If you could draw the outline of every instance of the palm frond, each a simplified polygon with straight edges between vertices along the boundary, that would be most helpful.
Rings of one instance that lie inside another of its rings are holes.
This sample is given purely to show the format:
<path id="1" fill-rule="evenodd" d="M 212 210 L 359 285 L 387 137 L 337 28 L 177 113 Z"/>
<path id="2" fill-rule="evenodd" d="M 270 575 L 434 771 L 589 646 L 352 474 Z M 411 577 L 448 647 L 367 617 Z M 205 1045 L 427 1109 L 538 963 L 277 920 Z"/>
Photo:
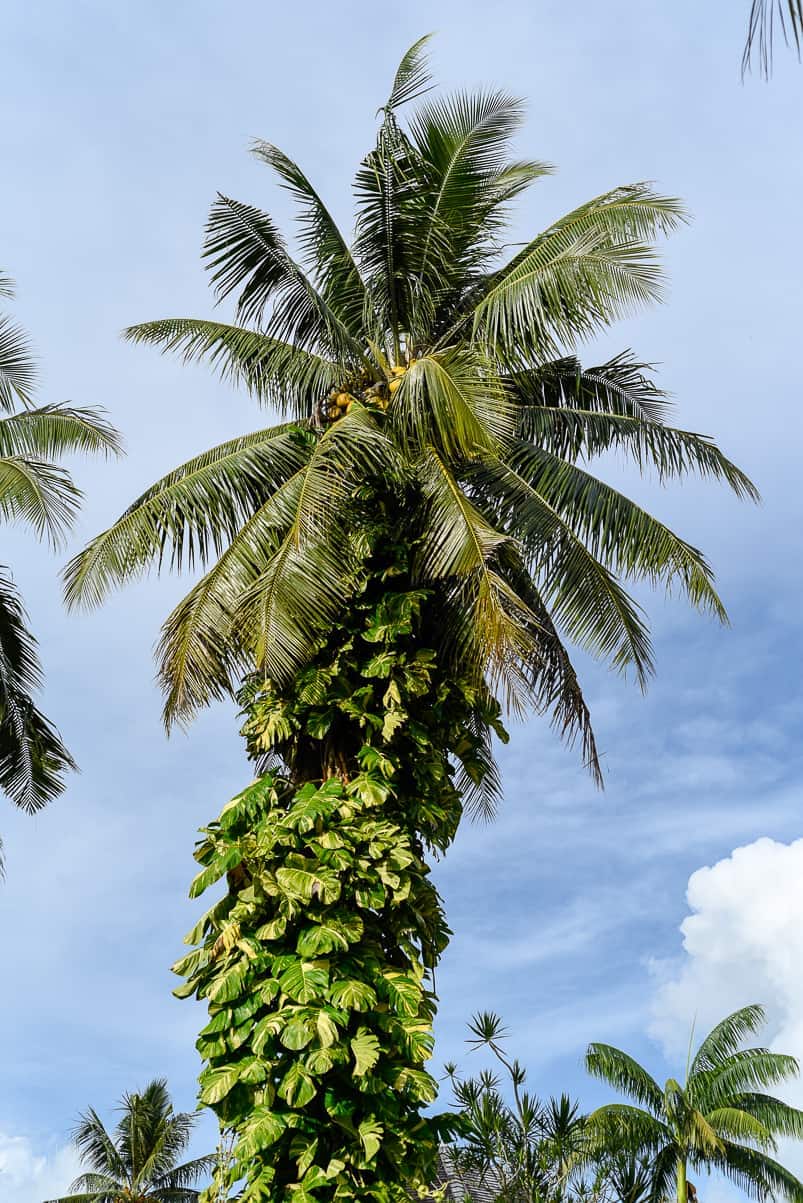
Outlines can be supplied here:
<path id="1" fill-rule="evenodd" d="M 713 584 L 713 573 L 703 554 L 614 488 L 575 465 L 530 445 L 519 442 L 513 444 L 505 462 L 510 474 L 502 476 L 502 485 L 518 492 L 504 496 L 510 507 L 507 529 L 522 539 L 533 556 L 538 571 L 539 541 L 545 535 L 543 514 L 545 506 L 548 522 L 555 513 L 578 538 L 586 550 L 609 569 L 630 579 L 645 579 L 654 587 L 662 585 L 669 591 L 677 581 L 691 604 L 726 621 L 725 611 Z M 530 501 L 534 503 L 534 513 L 516 508 Z M 544 539 L 545 562 L 551 562 L 549 543 Z M 531 491 L 525 493 L 518 482 L 524 481 Z M 536 523 L 532 532 L 528 525 L 528 518 Z"/>
<path id="2" fill-rule="evenodd" d="M 649 633 L 640 608 L 622 587 L 611 570 L 589 548 L 568 517 L 564 516 L 547 496 L 512 463 L 490 460 L 465 472 L 470 488 L 488 498 L 487 506 L 500 530 L 518 541 L 538 587 L 556 623 L 576 643 L 608 661 L 619 670 L 633 668 L 642 686 L 653 669 L 653 656 Z"/>
<path id="3" fill-rule="evenodd" d="M 749 1144 L 765 1150 L 774 1151 L 776 1146 L 773 1134 L 769 1128 L 754 1115 L 738 1106 L 722 1106 L 709 1112 L 704 1116 L 707 1123 L 718 1138 L 726 1138 Z"/>
<path id="4" fill-rule="evenodd" d="M 238 292 L 237 315 L 240 322 L 261 324 L 267 305 L 272 302 L 272 309 L 264 331 L 271 337 L 328 357 L 358 364 L 366 362 L 364 350 L 318 292 L 297 263 L 290 257 L 281 234 L 268 214 L 220 194 L 209 215 L 204 253 L 216 292 L 221 299 Z"/>
<path id="5" fill-rule="evenodd" d="M 565 459 L 592 458 L 614 449 L 623 450 L 642 472 L 652 466 L 661 480 L 681 479 L 690 474 L 725 482 L 738 497 L 758 501 L 759 493 L 748 477 L 725 456 L 710 437 L 670 427 L 663 421 L 668 399 L 645 373 L 649 365 L 639 365 L 626 354 L 597 367 L 583 369 L 576 359 L 571 358 L 514 376 L 510 383 L 510 393 L 519 403 L 519 436 Z"/>
<path id="6" fill-rule="evenodd" d="M 96 1111 L 91 1107 L 81 1115 L 72 1135 L 73 1141 L 82 1160 L 88 1163 L 95 1172 L 115 1178 L 119 1181 L 126 1179 L 126 1167 L 115 1144 Z"/>
<path id="7" fill-rule="evenodd" d="M 473 458 L 480 452 L 495 452 L 514 433 L 516 416 L 496 376 L 474 349 L 448 348 L 420 357 L 408 368 L 390 404 L 388 413 L 391 426 L 399 440 L 412 447 L 436 446 L 450 461 Z"/>
<path id="8" fill-rule="evenodd" d="M 390 94 L 383 111 L 392 112 L 426 93 L 431 87 L 431 76 L 425 51 L 433 35 L 427 34 L 418 39 L 404 54 L 396 72 Z"/>
<path id="9" fill-rule="evenodd" d="M 177 318 L 167 318 L 130 327 L 123 334 L 129 341 L 160 346 L 163 352 L 174 351 L 180 354 L 184 362 L 206 360 L 222 379 L 243 385 L 259 402 L 272 404 L 281 414 L 299 419 L 312 417 L 331 388 L 341 380 L 342 373 L 333 361 L 258 331 L 211 321 Z"/>
<path id="10" fill-rule="evenodd" d="M 618 188 L 579 207 L 526 246 L 510 262 L 490 277 L 473 299 L 469 315 L 476 336 L 505 356 L 545 358 L 600 330 L 637 307 L 662 298 L 662 273 L 651 243 L 658 233 L 668 233 L 684 219 L 684 211 L 677 200 L 656 195 L 646 183 Z"/>
<path id="11" fill-rule="evenodd" d="M 23 329 L 7 316 L 0 314 L 0 409 L 11 411 L 17 403 L 27 406 L 32 403 L 32 393 L 36 383 L 37 375 L 36 366 L 27 335 Z"/>
<path id="12" fill-rule="evenodd" d="M 663 1092 L 652 1076 L 633 1058 L 616 1047 L 601 1043 L 592 1043 L 588 1047 L 585 1059 L 585 1066 L 588 1073 L 605 1082 L 621 1093 L 627 1094 L 648 1110 L 653 1118 L 662 1114 L 664 1098 Z M 603 1108 L 598 1114 L 605 1112 L 610 1108 Z M 620 1109 L 617 1114 L 627 1114 Z"/>
<path id="13" fill-rule="evenodd" d="M 28 813 L 35 813 L 64 790 L 64 772 L 78 768 L 56 730 L 34 704 L 32 693 L 41 685 L 41 671 L 35 638 L 28 629 L 22 604 L 10 578 L 4 573 L 0 573 L 0 787 L 17 807 Z"/>
<path id="14" fill-rule="evenodd" d="M 18 521 L 30 526 L 38 538 L 46 538 L 54 549 L 61 546 L 77 514 L 83 495 L 66 470 L 38 457 L 17 454 L 0 457 L 0 515 L 10 521 Z"/>
<path id="15" fill-rule="evenodd" d="M 14 456 L 33 457 L 39 460 L 50 460 L 68 452 L 109 456 L 123 454 L 119 432 L 106 420 L 103 410 L 96 407 L 75 407 L 57 403 L 24 410 L 0 419 L 0 457 Z"/>
<path id="16" fill-rule="evenodd" d="M 140 576 L 154 564 L 159 568 L 168 550 L 172 569 L 205 562 L 212 552 L 219 554 L 244 523 L 309 457 L 310 451 L 306 433 L 292 423 L 232 439 L 182 465 L 152 486 L 106 531 L 94 539 L 65 569 L 65 592 L 68 607 L 99 605 L 111 587 Z"/>
<path id="17" fill-rule="evenodd" d="M 303 467 L 279 488 L 241 527 L 215 564 L 181 601 L 165 622 L 157 653 L 160 680 L 165 691 L 164 720 L 168 730 L 174 721 L 187 722 L 200 707 L 230 695 L 235 684 L 253 665 L 254 655 L 248 656 L 247 629 L 242 621 L 235 621 L 238 610 L 254 585 L 263 579 L 291 526 L 303 480 Z"/>
<path id="18" fill-rule="evenodd" d="M 799 59 L 803 40 L 803 0 L 752 0 L 748 23 L 748 30 L 742 60 L 742 77 L 750 70 L 754 57 L 758 60 L 760 72 L 766 80 L 772 75 L 774 42 L 779 32 L 787 46 L 793 46 Z"/>
<path id="19" fill-rule="evenodd" d="M 410 123 L 410 136 L 417 153 L 417 169 L 420 179 L 420 252 L 414 269 L 423 286 L 448 294 L 461 288 L 498 252 L 495 236 L 504 219 L 503 205 L 526 186 L 550 170 L 544 163 L 510 164 L 506 156 L 511 139 L 522 120 L 523 103 L 501 91 L 472 93 L 464 92 L 430 102 L 415 113 Z"/>
<path id="20" fill-rule="evenodd" d="M 694 1076 L 698 1071 L 724 1068 L 729 1058 L 739 1050 L 746 1037 L 755 1034 L 766 1021 L 765 1009 L 756 1003 L 739 1009 L 728 1016 L 713 1028 L 700 1045 L 691 1063 L 690 1070 L 690 1077 Z"/>
<path id="21" fill-rule="evenodd" d="M 15 281 L 3 271 L 0 271 L 0 296 L 6 298 L 13 298 L 16 290 Z"/>
<path id="22" fill-rule="evenodd" d="M 286 154 L 268 142 L 257 140 L 252 146 L 253 154 L 272 167 L 299 206 L 302 250 L 324 301 L 356 340 L 362 338 L 362 326 L 368 299 L 363 281 L 348 245 L 328 210 L 304 173 Z"/>
<path id="23" fill-rule="evenodd" d="M 800 1203 L 803 1198 L 803 1185 L 793 1173 L 762 1151 L 749 1148 L 733 1141 L 723 1141 L 723 1151 L 711 1160 L 714 1167 L 743 1191 L 749 1198 L 760 1200 L 782 1198 L 794 1203 Z"/>

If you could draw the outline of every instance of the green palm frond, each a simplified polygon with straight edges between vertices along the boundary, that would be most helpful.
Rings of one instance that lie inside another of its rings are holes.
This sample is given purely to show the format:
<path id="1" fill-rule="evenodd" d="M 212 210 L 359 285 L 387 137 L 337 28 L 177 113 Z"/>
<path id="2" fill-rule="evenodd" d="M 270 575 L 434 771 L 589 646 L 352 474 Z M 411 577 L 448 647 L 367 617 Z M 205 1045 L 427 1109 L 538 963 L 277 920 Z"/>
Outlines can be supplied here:
<path id="1" fill-rule="evenodd" d="M 268 335 L 303 349 L 357 364 L 365 361 L 364 351 L 289 254 L 283 239 L 269 215 L 220 194 L 208 219 L 204 254 L 218 296 L 223 299 L 239 289 L 237 316 L 240 321 L 260 324 L 269 303 L 272 307 L 265 329 Z"/>
<path id="2" fill-rule="evenodd" d="M 722 1154 L 712 1160 L 711 1164 L 743 1191 L 749 1198 L 760 1200 L 783 1198 L 791 1203 L 799 1203 L 803 1198 L 803 1185 L 793 1173 L 762 1151 L 749 1148 L 732 1141 L 725 1141 Z"/>
<path id="3" fill-rule="evenodd" d="M 27 627 L 26 617 L 18 594 L 7 572 L 0 572 L 0 786 L 16 806 L 25 812 L 34 813 L 63 791 L 65 771 L 77 768 L 56 730 L 34 704 L 32 695 L 41 686 L 41 672 L 35 639 Z"/>
<path id="4" fill-rule="evenodd" d="M 572 212 L 526 246 L 507 265 L 492 275 L 473 300 L 470 316 L 476 335 L 514 362 L 526 354 L 540 359 L 589 336 L 640 306 L 661 299 L 662 274 L 651 243 L 658 234 L 671 232 L 686 217 L 679 201 L 655 194 L 647 184 L 636 184 L 606 193 Z"/>
<path id="5" fill-rule="evenodd" d="M 17 403 L 26 406 L 32 404 L 32 394 L 36 383 L 37 375 L 35 362 L 26 333 L 6 315 L 0 315 L 0 409 L 11 411 Z"/>
<path id="6" fill-rule="evenodd" d="M 216 322 L 177 318 L 170 318 L 129 327 L 123 334 L 129 341 L 160 346 L 164 352 L 174 351 L 180 354 L 184 362 L 204 360 L 217 370 L 222 379 L 244 385 L 257 400 L 273 405 L 280 413 L 298 419 L 312 417 L 321 399 L 341 379 L 339 367 L 330 360 L 257 331 Z"/>
<path id="7" fill-rule="evenodd" d="M 368 299 L 363 281 L 350 249 L 332 217 L 307 177 L 293 161 L 274 145 L 258 139 L 252 147 L 253 153 L 272 168 L 279 176 L 299 207 L 302 249 L 326 304 L 355 338 L 360 339 Z"/>
<path id="8" fill-rule="evenodd" d="M 31 527 L 38 538 L 46 538 L 53 548 L 61 546 L 79 510 L 82 494 L 66 470 L 42 458 L 18 454 L 0 457 L 0 516 L 11 522 L 22 522 Z"/>
<path id="9" fill-rule="evenodd" d="M 788 1137 L 796 1139 L 803 1139 L 803 1112 L 782 1100 L 765 1093 L 747 1092 L 733 1096 L 733 1104 L 766 1127 L 774 1137 Z"/>
<path id="10" fill-rule="evenodd" d="M 220 194 L 211 211 L 203 254 L 217 298 L 234 305 L 234 323 L 171 318 L 130 328 L 127 338 L 202 361 L 297 423 L 255 433 L 194 458 L 150 489 L 67 567 L 68 602 L 94 604 L 113 586 L 153 568 L 201 565 L 205 574 L 168 618 L 158 653 L 168 724 L 231 692 L 241 674 L 256 670 L 285 683 L 303 666 L 324 631 L 335 628 L 376 551 L 377 516 L 399 534 L 413 587 L 427 592 L 428 631 L 437 654 L 472 673 L 480 690 L 498 686 L 509 706 L 546 713 L 567 742 L 577 738 L 592 774 L 599 780 L 599 759 L 587 706 L 569 652 L 574 643 L 645 681 L 653 666 L 647 618 L 627 591 L 631 580 L 679 588 L 692 603 L 725 619 L 706 558 L 642 508 L 591 475 L 590 460 L 613 451 L 664 481 L 693 474 L 727 484 L 739 497 L 756 498 L 754 486 L 710 439 L 669 425 L 670 402 L 630 352 L 586 369 L 571 352 L 579 341 L 661 293 L 662 274 L 654 243 L 686 219 L 681 204 L 642 183 L 615 188 L 576 208 L 504 260 L 509 203 L 550 168 L 512 153 L 523 105 L 503 91 L 460 92 L 406 109 L 431 88 L 424 37 L 405 54 L 379 118 L 376 142 L 357 168 L 355 234 L 349 244 L 307 174 L 281 150 L 261 140 L 252 148 L 297 203 L 300 220 L 298 263 L 270 213 Z M 489 724 L 482 768 L 494 794 Z M 457 766 L 462 787 L 469 788 L 470 768 Z"/>
<path id="11" fill-rule="evenodd" d="M 304 432 L 293 424 L 235 438 L 196 457 L 162 478 L 130 506 L 112 527 L 97 537 L 69 563 L 65 571 L 67 605 L 98 606 L 110 588 L 140 575 L 153 565 L 160 566 L 167 550 L 173 567 L 205 563 L 212 552 L 219 554 L 251 513 L 298 471 L 311 454 Z"/>
<path id="12" fill-rule="evenodd" d="M 468 481 L 488 496 L 493 510 L 501 510 L 497 526 L 519 542 L 546 604 L 555 622 L 576 644 L 607 660 L 620 671 L 633 668 L 642 686 L 653 669 L 653 652 L 648 630 L 641 610 L 623 588 L 613 573 L 584 542 L 572 525 L 538 489 L 510 463 L 490 461 L 468 474 Z"/>
<path id="13" fill-rule="evenodd" d="M 514 433 L 516 416 L 497 377 L 473 348 L 448 348 L 421 357 L 407 370 L 389 407 L 388 416 L 399 441 L 420 449 L 431 443 L 451 460 L 474 457 L 480 452 L 494 452 Z"/>
<path id="14" fill-rule="evenodd" d="M 634 1059 L 616 1047 L 596 1042 L 589 1045 L 585 1059 L 586 1070 L 594 1077 L 606 1082 L 619 1092 L 629 1095 L 650 1112 L 653 1117 L 660 1116 L 664 1102 L 664 1094 L 658 1084 L 646 1070 Z"/>
<path id="15" fill-rule="evenodd" d="M 799 58 L 803 41 L 803 0 L 752 0 L 749 16 L 747 36 L 742 59 L 742 73 L 743 77 L 750 68 L 755 57 L 758 61 L 761 74 L 768 79 L 772 72 L 774 43 L 777 34 L 783 37 L 785 44 L 793 46 Z"/>
<path id="16" fill-rule="evenodd" d="M 726 1106 L 708 1112 L 704 1119 L 718 1138 L 728 1138 L 742 1142 L 747 1142 L 756 1147 L 771 1151 L 776 1150 L 776 1142 L 770 1129 L 756 1117 L 740 1107 Z"/>
<path id="17" fill-rule="evenodd" d="M 524 521 L 518 517 L 517 504 L 530 500 L 556 515 L 579 539 L 588 552 L 613 571 L 632 579 L 644 579 L 654 586 L 664 584 L 668 590 L 678 581 L 692 605 L 711 612 L 723 621 L 727 617 L 714 587 L 712 570 L 702 554 L 628 498 L 589 473 L 549 452 L 518 441 L 510 449 L 505 467 L 510 471 L 502 479 L 514 493 L 504 498 L 512 505 L 507 527 L 522 538 L 537 564 L 539 553 L 538 539 L 533 540 Z M 543 518 L 533 515 L 537 528 L 543 525 Z M 552 552 L 546 541 L 545 558 L 549 561 Z M 529 486 L 526 493 L 522 490 L 520 481 Z"/>
<path id="18" fill-rule="evenodd" d="M 746 1038 L 756 1033 L 766 1021 L 765 1009 L 757 1003 L 737 1010 L 717 1024 L 699 1046 L 690 1066 L 690 1075 L 694 1076 L 698 1071 L 724 1068 L 730 1057 L 738 1051 Z"/>
<path id="19" fill-rule="evenodd" d="M 119 433 L 106 419 L 102 410 L 94 407 L 75 407 L 57 403 L 24 410 L 0 419 L 0 457 L 19 455 L 39 459 L 50 460 L 68 452 L 109 456 L 122 454 L 122 447 Z"/>
<path id="20" fill-rule="evenodd" d="M 383 112 L 393 112 L 404 105 L 418 99 L 431 89 L 431 76 L 425 51 L 433 35 L 427 34 L 418 39 L 403 56 L 395 75 L 389 98 L 384 108 Z"/>

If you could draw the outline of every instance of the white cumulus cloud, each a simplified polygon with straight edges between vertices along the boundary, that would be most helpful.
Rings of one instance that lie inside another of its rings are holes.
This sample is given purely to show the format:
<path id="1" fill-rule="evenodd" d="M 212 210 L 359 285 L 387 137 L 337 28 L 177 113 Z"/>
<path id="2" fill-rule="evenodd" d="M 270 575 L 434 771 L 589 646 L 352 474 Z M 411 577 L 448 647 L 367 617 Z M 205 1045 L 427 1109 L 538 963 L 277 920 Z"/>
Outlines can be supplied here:
<path id="1" fill-rule="evenodd" d="M 27 1137 L 0 1132 L 0 1198 L 3 1203 L 37 1203 L 64 1194 L 72 1181 L 80 1172 L 78 1160 L 74 1149 L 69 1146 L 56 1149 L 49 1153 L 38 1152 Z"/>
<path id="2" fill-rule="evenodd" d="M 754 1001 L 765 1005 L 769 1023 L 762 1039 L 779 1051 L 791 1053 L 803 1061 L 803 838 L 787 844 L 763 837 L 732 852 L 727 858 L 693 873 L 688 882 L 687 898 L 691 913 L 681 925 L 685 955 L 681 963 L 659 963 L 653 966 L 656 979 L 651 1031 L 674 1057 L 686 1047 L 693 1021 L 699 1038 L 725 1014 Z"/>

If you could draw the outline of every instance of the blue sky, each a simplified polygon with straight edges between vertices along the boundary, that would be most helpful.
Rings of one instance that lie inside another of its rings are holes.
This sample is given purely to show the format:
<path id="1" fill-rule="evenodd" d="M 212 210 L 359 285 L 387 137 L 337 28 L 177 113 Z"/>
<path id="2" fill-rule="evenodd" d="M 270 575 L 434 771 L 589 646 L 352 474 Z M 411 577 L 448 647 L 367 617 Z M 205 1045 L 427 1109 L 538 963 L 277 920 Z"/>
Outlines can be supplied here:
<path id="1" fill-rule="evenodd" d="M 799 327 L 802 68 L 780 51 L 772 84 L 738 78 L 747 0 L 575 3 L 517 0 L 501 6 L 418 0 L 384 11 L 364 3 L 104 3 L 6 0 L 0 261 L 19 281 L 16 314 L 35 337 L 43 362 L 43 399 L 105 404 L 127 439 L 127 460 L 77 468 L 89 496 L 73 547 L 106 523 L 154 477 L 194 452 L 259 421 L 250 402 L 206 374 L 120 342 L 120 328 L 146 318 L 212 312 L 199 254 L 203 222 L 216 190 L 268 208 L 285 224 L 288 202 L 246 150 L 252 136 L 267 137 L 300 161 L 348 229 L 351 174 L 374 134 L 375 116 L 402 50 L 432 28 L 435 72 L 444 85 L 502 85 L 530 102 L 520 152 L 559 166 L 520 206 L 514 238 L 536 232 L 575 204 L 617 184 L 649 178 L 686 201 L 695 219 L 664 248 L 671 285 L 666 305 L 620 325 L 586 356 L 633 347 L 677 397 L 678 424 L 713 434 L 759 483 L 765 503 L 753 509 L 699 483 L 671 491 L 627 477 L 627 486 L 711 555 L 731 616 L 730 630 L 688 614 L 678 602 L 652 601 L 660 673 L 647 696 L 592 665 L 583 666 L 609 784 L 596 794 L 575 760 L 538 720 L 516 728 L 502 756 L 507 801 L 494 827 L 466 827 L 437 873 L 456 935 L 437 978 L 441 997 L 437 1058 L 463 1057 L 464 1023 L 481 1006 L 502 1012 L 538 1090 L 578 1090 L 589 1103 L 602 1095 L 581 1074 L 581 1052 L 590 1038 L 622 1043 L 666 1073 L 674 1037 L 708 1001 L 737 1006 L 761 986 L 777 1032 L 797 1039 L 798 976 L 780 978 L 771 964 L 744 980 L 736 935 L 684 952 L 681 931 L 690 874 L 729 856 L 765 836 L 789 846 L 801 833 L 800 442 Z M 183 585 L 150 579 L 118 595 L 99 613 L 66 616 L 60 604 L 57 562 L 20 532 L 4 531 L 5 555 L 25 593 L 48 673 L 46 702 L 84 770 L 62 799 L 35 820 L 0 810 L 9 873 L 0 893 L 3 970 L 0 994 L 0 1195 L 24 1203 L 65 1186 L 71 1172 L 63 1147 L 76 1112 L 90 1103 L 107 1110 L 124 1090 L 166 1073 L 178 1103 L 194 1105 L 196 1008 L 171 999 L 168 968 L 194 915 L 186 896 L 194 834 L 248 778 L 233 709 L 220 706 L 168 742 L 161 731 L 151 655 L 159 623 Z M 797 897 L 787 889 L 776 906 L 794 916 Z M 771 887 L 752 852 L 758 894 Z M 722 916 L 707 894 L 702 917 Z M 728 979 L 721 999 L 710 982 Z"/>

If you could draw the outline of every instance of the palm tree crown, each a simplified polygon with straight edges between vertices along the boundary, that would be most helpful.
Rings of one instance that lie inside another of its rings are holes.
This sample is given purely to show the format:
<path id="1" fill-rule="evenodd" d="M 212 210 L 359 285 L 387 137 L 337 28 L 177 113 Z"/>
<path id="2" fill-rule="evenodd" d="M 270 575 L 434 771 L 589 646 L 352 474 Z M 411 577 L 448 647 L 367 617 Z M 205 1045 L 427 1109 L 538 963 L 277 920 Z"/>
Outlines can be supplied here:
<path id="1" fill-rule="evenodd" d="M 510 705 L 547 711 L 565 737 L 580 735 L 591 772 L 600 772 L 588 712 L 566 645 L 575 643 L 644 681 L 652 669 L 652 646 L 643 613 L 622 585 L 624 579 L 680 588 L 695 607 L 725 616 L 704 555 L 588 469 L 594 457 L 615 450 L 666 480 L 694 472 L 723 481 L 739 496 L 755 497 L 753 485 L 708 438 L 669 426 L 667 400 L 628 351 L 596 367 L 582 367 L 572 348 L 628 311 L 661 295 L 661 274 L 652 243 L 684 220 L 681 205 L 641 183 L 619 187 L 580 206 L 504 259 L 509 203 L 550 170 L 544 163 L 510 158 L 510 142 L 523 116 L 520 102 L 497 90 L 425 100 L 403 127 L 399 110 L 431 89 L 422 40 L 405 55 L 381 115 L 378 138 L 356 175 L 357 227 L 349 247 L 304 172 L 274 146 L 258 141 L 253 153 L 273 169 L 300 209 L 300 262 L 295 259 L 268 213 L 221 195 L 211 210 L 204 253 L 218 298 L 236 297 L 237 324 L 179 318 L 134 326 L 127 337 L 209 363 L 282 413 L 285 423 L 234 439 L 190 460 L 153 485 L 67 568 L 69 603 L 98 604 L 109 588 L 167 561 L 174 568 L 202 564 L 205 573 L 166 621 L 159 651 L 167 721 L 187 718 L 256 665 L 274 682 L 287 683 L 349 604 L 372 517 L 383 510 L 412 551 L 411 586 L 427 590 L 439 608 L 440 650 L 502 692 Z"/>
<path id="2" fill-rule="evenodd" d="M 92 1107 L 81 1116 L 73 1136 L 74 1143 L 88 1170 L 72 1183 L 69 1194 L 50 1203 L 194 1203 L 199 1195 L 196 1185 L 203 1175 L 210 1172 L 215 1159 L 211 1154 L 179 1165 L 179 1159 L 188 1145 L 196 1115 L 174 1112 L 165 1080 L 154 1080 L 141 1093 L 125 1094 L 121 1101 L 121 1117 L 113 1133 L 109 1133 Z"/>
<path id="3" fill-rule="evenodd" d="M 110 454 L 120 452 L 119 437 L 97 409 L 54 404 L 35 406 L 33 396 L 37 370 L 26 335 L 8 315 L 0 316 L 0 519 L 23 523 L 54 547 L 59 547 L 78 510 L 82 495 L 67 471 L 53 462 L 69 452 Z M 42 682 L 36 642 L 27 625 L 26 615 L 8 568 L 0 565 L 0 787 L 18 807 L 29 812 L 37 811 L 62 790 L 64 771 L 76 766 L 57 732 L 33 702 L 32 695 Z M 0 296 L 12 297 L 14 287 L 8 278 L 0 275 Z"/>
<path id="4" fill-rule="evenodd" d="M 652 1200 L 665 1200 L 674 1185 L 678 1203 L 685 1203 L 692 1196 L 687 1171 L 719 1171 L 752 1197 L 761 1200 L 780 1197 L 798 1201 L 803 1198 L 803 1184 L 774 1158 L 779 1137 L 803 1138 L 803 1112 L 763 1091 L 798 1075 L 799 1069 L 796 1059 L 761 1048 L 742 1048 L 744 1040 L 755 1033 L 764 1022 L 763 1008 L 755 1005 L 740 1009 L 719 1023 L 705 1038 L 690 1061 L 683 1084 L 671 1077 L 662 1088 L 640 1064 L 618 1048 L 596 1043 L 590 1045 L 586 1057 L 587 1070 L 634 1100 L 634 1104 L 608 1104 L 589 1117 L 603 1144 L 612 1137 L 652 1163 Z"/>

